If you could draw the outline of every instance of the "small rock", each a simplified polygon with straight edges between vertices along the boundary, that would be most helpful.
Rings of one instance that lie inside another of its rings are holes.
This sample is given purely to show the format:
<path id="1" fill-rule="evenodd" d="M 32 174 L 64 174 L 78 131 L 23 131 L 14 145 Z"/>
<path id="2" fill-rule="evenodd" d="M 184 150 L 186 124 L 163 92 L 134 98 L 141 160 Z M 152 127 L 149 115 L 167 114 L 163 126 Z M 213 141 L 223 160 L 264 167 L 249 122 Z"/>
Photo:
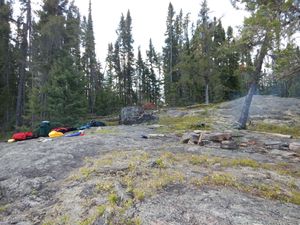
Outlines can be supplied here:
<path id="1" fill-rule="evenodd" d="M 232 140 L 225 140 L 227 141 L 222 141 L 221 144 L 220 148 L 221 147 L 223 149 L 233 149 L 231 150 L 235 149 L 238 149 L 238 146 L 236 142 Z"/>
<path id="2" fill-rule="evenodd" d="M 195 144 L 198 144 L 200 135 L 193 133 L 191 136 L 189 141 Z"/>
<path id="3" fill-rule="evenodd" d="M 289 149 L 298 153 L 300 153 L 300 142 L 293 142 L 289 144 Z"/>
<path id="4" fill-rule="evenodd" d="M 184 133 L 182 137 L 181 136 L 181 141 L 179 142 L 186 144 L 189 142 L 190 138 L 190 133 Z"/>
<path id="5" fill-rule="evenodd" d="M 289 144 L 287 143 L 281 143 L 279 147 L 279 150 L 283 150 L 288 151 L 289 149 Z"/>
<path id="6" fill-rule="evenodd" d="M 242 142 L 244 143 L 240 143 L 240 147 L 248 147 L 248 143 Z"/>
<path id="7" fill-rule="evenodd" d="M 154 124 L 153 125 L 149 125 L 148 128 L 153 129 L 157 129 L 163 127 L 164 127 L 164 125 Z"/>
<path id="8" fill-rule="evenodd" d="M 149 133 L 148 138 L 155 138 L 162 137 L 166 137 L 166 135 L 162 134 L 150 134 Z"/>
<path id="9" fill-rule="evenodd" d="M 185 143 L 186 145 L 191 139 L 191 142 L 198 142 L 199 138 L 200 135 L 195 133 L 187 133 L 183 134 L 183 135 L 181 139 L 181 143 Z"/>

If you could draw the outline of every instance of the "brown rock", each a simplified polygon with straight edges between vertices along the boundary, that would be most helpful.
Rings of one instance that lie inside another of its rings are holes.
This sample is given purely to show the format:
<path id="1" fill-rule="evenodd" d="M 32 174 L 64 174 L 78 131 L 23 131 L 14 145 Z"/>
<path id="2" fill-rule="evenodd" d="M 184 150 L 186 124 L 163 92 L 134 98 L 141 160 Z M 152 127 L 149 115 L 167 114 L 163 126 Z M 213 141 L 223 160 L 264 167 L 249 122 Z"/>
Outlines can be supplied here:
<path id="1" fill-rule="evenodd" d="M 232 139 L 232 135 L 229 133 L 210 133 L 212 134 L 207 134 L 203 135 L 203 139 L 205 140 L 209 140 L 215 142 L 221 142 L 226 140 L 230 140 Z"/>

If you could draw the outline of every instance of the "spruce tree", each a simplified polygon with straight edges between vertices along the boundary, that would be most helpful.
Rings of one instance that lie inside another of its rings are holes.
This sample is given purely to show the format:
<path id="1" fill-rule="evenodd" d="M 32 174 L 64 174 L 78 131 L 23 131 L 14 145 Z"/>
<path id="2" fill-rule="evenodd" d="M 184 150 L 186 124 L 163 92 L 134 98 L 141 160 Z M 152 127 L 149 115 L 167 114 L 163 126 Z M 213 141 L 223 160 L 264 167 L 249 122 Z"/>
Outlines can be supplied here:
<path id="1" fill-rule="evenodd" d="M 78 8 L 72 3 L 68 8 L 66 14 L 67 15 L 65 23 L 65 39 L 63 48 L 60 55 L 54 63 L 49 73 L 50 77 L 49 86 L 50 91 L 49 92 L 50 119 L 60 122 L 67 125 L 70 124 L 75 124 L 87 111 L 87 103 L 84 91 L 85 85 L 84 73 L 80 63 L 80 16 Z"/>
<path id="2" fill-rule="evenodd" d="M 10 3 L 4 0 L 0 0 L 0 127 L 8 128 L 12 124 L 14 120 L 14 116 L 16 91 L 16 78 L 14 69 L 15 63 L 15 57 L 13 53 L 13 47 L 11 44 L 11 32 L 10 23 L 12 12 Z"/>
<path id="3" fill-rule="evenodd" d="M 25 114 L 25 100 L 26 102 L 25 96 L 26 90 L 27 74 L 29 70 L 29 61 L 31 57 L 30 52 L 31 54 L 30 45 L 31 39 L 32 21 L 32 17 L 31 0 L 20 0 L 22 13 L 25 14 L 25 22 L 23 19 L 23 14 L 19 18 L 19 22 L 21 27 L 20 32 L 20 36 L 21 40 L 20 41 L 18 63 L 19 61 L 18 70 L 18 88 L 16 108 L 16 127 L 23 125 L 23 118 Z"/>
<path id="4" fill-rule="evenodd" d="M 45 0 L 41 11 L 38 12 L 39 18 L 39 22 L 34 26 L 32 52 L 32 61 L 33 85 L 29 95 L 30 100 L 29 109 L 32 115 L 33 121 L 39 120 L 50 119 L 50 111 L 48 95 L 51 90 L 49 83 L 51 76 L 50 72 L 54 64 L 61 55 L 64 47 L 65 35 L 65 15 L 67 4 L 67 0 Z"/>
<path id="5" fill-rule="evenodd" d="M 200 37 L 199 36 L 201 47 L 201 63 L 200 61 L 202 75 L 204 79 L 205 85 L 205 104 L 209 104 L 209 85 L 210 77 L 212 74 L 212 69 L 213 65 L 212 58 L 213 47 L 212 42 L 213 32 L 214 26 L 213 28 L 213 23 L 210 21 L 208 13 L 209 13 L 209 9 L 207 5 L 207 0 L 204 0 L 201 5 L 201 9 L 199 15 L 198 25 L 197 29 L 199 29 L 199 33 Z"/>
<path id="6" fill-rule="evenodd" d="M 176 41 L 175 36 L 174 20 L 175 12 L 172 4 L 170 3 L 169 2 L 168 11 L 168 12 L 166 24 L 167 29 L 165 34 L 166 38 L 165 41 L 165 45 L 163 48 L 163 60 L 164 82 L 164 90 L 165 100 L 167 104 L 174 105 L 175 103 L 175 96 L 174 83 L 173 85 L 174 79 L 174 70 L 175 60 L 174 56 L 176 51 L 174 48 L 175 44 L 173 43 Z"/>
<path id="7" fill-rule="evenodd" d="M 133 43 L 134 41 L 132 35 L 132 19 L 129 10 L 126 16 L 126 19 L 122 13 L 117 33 L 119 35 L 115 45 L 115 61 L 116 71 L 118 75 L 119 94 L 122 100 L 124 106 L 129 105 L 136 103 L 137 100 L 135 95 L 133 89 L 134 66 L 134 60 Z"/>
<path id="8" fill-rule="evenodd" d="M 99 75 L 100 71 L 98 69 L 97 71 L 98 65 L 96 58 L 95 47 L 95 42 L 93 26 L 91 1 L 89 1 L 89 5 L 88 20 L 84 22 L 84 44 L 83 42 L 84 50 L 83 58 L 84 64 L 84 68 L 87 80 L 86 95 L 87 93 L 89 111 L 90 113 L 94 113 L 95 104 L 97 88 L 97 74 Z"/>
<path id="9" fill-rule="evenodd" d="M 146 84 L 145 69 L 145 63 L 143 60 L 140 47 L 138 48 L 138 52 L 136 64 L 136 72 L 137 88 L 138 104 L 140 105 L 144 103 L 145 103 Z"/>
<path id="10" fill-rule="evenodd" d="M 149 49 L 146 53 L 147 57 L 147 66 L 149 69 L 150 74 L 149 75 L 149 96 L 148 101 L 158 104 L 158 102 L 160 98 L 160 82 L 159 82 L 157 73 L 159 70 L 159 63 L 157 54 L 154 47 L 152 43 L 152 41 L 150 38 L 149 45 Z"/>

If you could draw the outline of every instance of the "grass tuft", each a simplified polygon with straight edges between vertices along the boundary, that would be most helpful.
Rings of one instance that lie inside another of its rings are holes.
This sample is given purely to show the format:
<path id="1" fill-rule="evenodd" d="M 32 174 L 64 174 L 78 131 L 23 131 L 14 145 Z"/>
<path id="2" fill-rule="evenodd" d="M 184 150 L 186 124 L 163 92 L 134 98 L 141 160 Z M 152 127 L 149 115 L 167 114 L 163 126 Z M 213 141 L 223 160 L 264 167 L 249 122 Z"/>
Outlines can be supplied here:
<path id="1" fill-rule="evenodd" d="M 293 126 L 274 124 L 266 123 L 260 122 L 262 123 L 255 123 L 254 125 L 250 126 L 249 127 L 250 130 L 264 132 L 273 133 L 277 133 L 282 134 L 291 135 L 294 137 L 300 137 L 300 125 Z"/>
<path id="2" fill-rule="evenodd" d="M 210 129 L 211 119 L 207 116 L 189 116 L 179 117 L 175 117 L 163 116 L 165 117 L 160 117 L 159 122 L 160 125 L 165 125 L 162 127 L 157 129 L 162 133 L 166 132 L 174 132 L 181 133 L 185 132 L 189 130 L 192 130 L 196 127 L 194 126 L 200 122 L 206 124 L 206 129 Z"/>
<path id="3" fill-rule="evenodd" d="M 112 193 L 108 196 L 108 200 L 111 205 L 116 205 L 118 202 L 119 198 L 116 193 Z"/>

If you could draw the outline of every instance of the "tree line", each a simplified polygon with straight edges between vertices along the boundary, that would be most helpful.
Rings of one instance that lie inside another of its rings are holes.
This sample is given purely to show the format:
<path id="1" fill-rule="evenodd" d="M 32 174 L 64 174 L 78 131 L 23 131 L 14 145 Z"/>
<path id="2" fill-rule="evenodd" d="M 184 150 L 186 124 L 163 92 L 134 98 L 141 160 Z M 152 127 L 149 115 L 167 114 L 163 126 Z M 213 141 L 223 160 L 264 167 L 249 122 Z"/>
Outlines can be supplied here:
<path id="1" fill-rule="evenodd" d="M 125 15 L 121 14 L 120 21 L 116 28 L 117 36 L 116 41 L 108 44 L 107 56 L 103 65 L 97 60 L 96 53 L 91 1 L 89 4 L 88 17 L 82 17 L 78 8 L 74 3 L 67 0 L 42 0 L 42 8 L 36 12 L 32 9 L 31 0 L 18 0 L 20 11 L 17 16 L 13 16 L 13 1 L 0 0 L 0 126 L 5 130 L 11 130 L 23 126 L 33 125 L 42 120 L 56 121 L 65 124 L 74 124 L 87 115 L 106 115 L 116 112 L 123 106 L 140 105 L 151 102 L 157 105 L 181 106 L 198 103 L 206 103 L 226 101 L 248 94 L 247 103 L 250 107 L 253 94 L 259 92 L 265 94 L 274 94 L 285 97 L 300 97 L 299 63 L 300 59 L 299 44 L 294 36 L 299 30 L 300 10 L 298 1 L 275 1 L 231 0 L 236 9 L 242 5 L 251 14 L 245 21 L 239 33 L 235 34 L 231 26 L 224 29 L 221 18 L 212 17 L 206 0 L 202 0 L 197 21 L 191 21 L 189 12 L 185 15 L 181 9 L 177 14 L 171 2 L 167 8 L 165 42 L 161 52 L 156 50 L 151 39 L 145 53 L 139 47 L 135 56 L 134 39 L 132 32 L 133 21 L 129 10 Z M 244 115 L 247 115 L 247 107 L 244 107 Z M 239 123 L 244 123 L 242 118 Z"/>

